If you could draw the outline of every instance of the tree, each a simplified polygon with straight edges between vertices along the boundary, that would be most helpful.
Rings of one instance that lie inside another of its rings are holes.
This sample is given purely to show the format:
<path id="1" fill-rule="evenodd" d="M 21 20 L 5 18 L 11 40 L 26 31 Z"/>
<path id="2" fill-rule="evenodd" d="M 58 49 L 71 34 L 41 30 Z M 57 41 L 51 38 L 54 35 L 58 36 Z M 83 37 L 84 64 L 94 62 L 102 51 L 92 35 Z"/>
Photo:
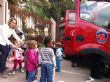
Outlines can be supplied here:
<path id="1" fill-rule="evenodd" d="M 23 12 L 19 14 L 20 17 L 22 21 L 23 26 L 23 30 L 27 32 L 29 32 L 29 30 L 34 31 L 30 29 L 25 28 L 27 27 L 25 24 L 25 19 L 27 15 L 26 15 L 27 13 L 31 14 L 31 16 L 33 17 L 33 21 L 35 22 L 36 25 L 38 22 L 41 22 L 42 25 L 44 25 L 43 28 L 41 29 L 41 27 L 36 27 L 42 30 L 42 31 L 41 34 L 44 30 L 44 29 L 45 24 L 42 23 L 43 20 L 41 19 L 46 18 L 51 18 L 51 17 L 57 22 L 59 22 L 61 17 L 64 17 L 65 15 L 65 13 L 67 9 L 71 9 L 75 8 L 75 5 L 72 4 L 76 2 L 72 2 L 72 0 L 65 0 L 67 1 L 63 0 L 8 0 L 9 4 L 9 7 L 11 11 L 9 11 L 14 13 L 10 13 L 12 14 L 10 15 L 14 17 L 15 13 L 14 9 L 12 9 L 11 10 L 11 6 L 14 6 L 14 8 L 20 8 L 22 10 L 27 12 Z M 41 17 L 39 21 L 37 20 L 40 18 L 35 16 L 39 16 Z M 17 14 L 19 13 L 18 11 Z M 16 10 L 18 9 L 15 9 Z M 22 14 L 23 13 L 25 14 Z"/>
<path id="2" fill-rule="evenodd" d="M 14 5 L 20 7 L 21 7 L 27 11 L 36 15 L 39 16 L 43 17 L 48 18 L 52 17 L 53 18 L 57 21 L 59 21 L 61 17 L 64 17 L 65 15 L 66 10 L 69 9 L 73 9 L 75 7 L 74 2 L 73 0 L 7 0 L 9 1 L 9 5 Z"/>
<path id="3" fill-rule="evenodd" d="M 63 0 L 50 0 L 51 5 L 51 9 L 49 11 L 49 15 L 54 18 L 57 22 L 59 22 L 61 17 L 65 17 L 65 13 L 68 8 L 70 10 L 75 8 L 74 1 L 70 0 L 65 0 L 67 1 Z"/>

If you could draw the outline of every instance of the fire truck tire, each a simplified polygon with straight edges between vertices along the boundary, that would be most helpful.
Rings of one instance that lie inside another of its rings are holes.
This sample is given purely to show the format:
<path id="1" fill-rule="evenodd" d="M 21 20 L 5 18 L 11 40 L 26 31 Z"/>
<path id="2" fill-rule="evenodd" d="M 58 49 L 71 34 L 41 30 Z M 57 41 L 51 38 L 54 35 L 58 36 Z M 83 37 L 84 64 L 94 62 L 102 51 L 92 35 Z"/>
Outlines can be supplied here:
<path id="1" fill-rule="evenodd" d="M 74 57 L 71 57 L 71 66 L 73 67 L 77 67 L 77 63 L 75 62 Z"/>
<path id="2" fill-rule="evenodd" d="M 63 56 L 64 59 L 69 60 L 70 60 L 70 56 L 64 55 L 66 56 Z"/>
<path id="3" fill-rule="evenodd" d="M 103 57 L 102 59 L 101 57 L 101 64 L 100 71 L 102 75 L 106 77 L 110 77 L 110 60 L 107 60 L 107 59 Z"/>
<path id="4" fill-rule="evenodd" d="M 79 60 L 79 56 L 77 55 L 73 56 L 71 58 L 71 63 L 72 67 L 80 67 Z"/>

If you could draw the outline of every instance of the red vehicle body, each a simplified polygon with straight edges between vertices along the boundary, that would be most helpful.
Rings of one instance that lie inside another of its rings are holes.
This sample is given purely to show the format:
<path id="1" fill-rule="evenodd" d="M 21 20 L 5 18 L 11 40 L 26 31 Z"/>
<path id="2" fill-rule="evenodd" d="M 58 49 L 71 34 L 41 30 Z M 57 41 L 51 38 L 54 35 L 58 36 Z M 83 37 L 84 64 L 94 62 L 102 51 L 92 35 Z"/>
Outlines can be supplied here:
<path id="1" fill-rule="evenodd" d="M 104 59 L 104 63 L 106 61 L 105 66 L 106 64 L 107 68 L 105 67 L 103 68 L 108 70 L 110 66 L 110 14 L 107 13 L 110 13 L 110 3 L 108 2 L 103 2 L 98 0 L 98 2 L 93 0 L 87 1 L 81 2 L 80 0 L 74 0 L 75 2 L 76 8 L 73 10 L 67 10 L 66 13 L 65 19 L 58 25 L 60 34 L 59 35 L 60 40 L 62 38 L 64 42 L 64 52 L 66 56 L 74 56 L 80 54 L 94 54 L 102 56 L 102 58 Z M 64 33 L 64 36 L 62 36 L 62 33 Z M 84 10 L 87 9 L 89 10 Z M 103 8 L 102 6 L 103 4 Z"/>

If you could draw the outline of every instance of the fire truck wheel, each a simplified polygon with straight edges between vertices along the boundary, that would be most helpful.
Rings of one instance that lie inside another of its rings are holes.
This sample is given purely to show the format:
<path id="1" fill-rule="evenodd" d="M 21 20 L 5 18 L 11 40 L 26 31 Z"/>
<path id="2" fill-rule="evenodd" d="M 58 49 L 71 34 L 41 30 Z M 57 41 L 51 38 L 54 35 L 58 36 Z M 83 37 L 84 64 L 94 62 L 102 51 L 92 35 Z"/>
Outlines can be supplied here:
<path id="1" fill-rule="evenodd" d="M 108 59 L 102 58 L 101 60 L 101 64 L 100 71 L 102 75 L 106 77 L 110 77 L 110 64 L 109 63 L 110 61 L 106 60 Z"/>
<path id="2" fill-rule="evenodd" d="M 70 56 L 66 56 L 66 54 L 63 58 L 66 60 L 70 60 Z"/>

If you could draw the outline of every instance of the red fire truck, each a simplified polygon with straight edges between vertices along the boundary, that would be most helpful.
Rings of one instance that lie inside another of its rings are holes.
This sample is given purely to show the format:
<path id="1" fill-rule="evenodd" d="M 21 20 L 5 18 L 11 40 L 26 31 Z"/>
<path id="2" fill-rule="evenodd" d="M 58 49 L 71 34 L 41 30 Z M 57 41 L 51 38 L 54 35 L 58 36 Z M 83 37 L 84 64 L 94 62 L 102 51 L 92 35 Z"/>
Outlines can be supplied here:
<path id="1" fill-rule="evenodd" d="M 75 6 L 76 7 L 72 10 L 67 10 L 66 13 L 65 19 L 58 25 L 59 29 L 59 36 L 60 40 L 62 39 L 64 43 L 64 52 L 66 56 L 70 56 L 71 58 L 75 56 L 76 55 L 86 55 L 93 54 L 100 55 L 102 58 L 102 66 L 104 67 L 101 67 L 104 73 L 108 73 L 109 70 L 110 72 L 110 2 L 106 0 L 72 0 Z"/>

